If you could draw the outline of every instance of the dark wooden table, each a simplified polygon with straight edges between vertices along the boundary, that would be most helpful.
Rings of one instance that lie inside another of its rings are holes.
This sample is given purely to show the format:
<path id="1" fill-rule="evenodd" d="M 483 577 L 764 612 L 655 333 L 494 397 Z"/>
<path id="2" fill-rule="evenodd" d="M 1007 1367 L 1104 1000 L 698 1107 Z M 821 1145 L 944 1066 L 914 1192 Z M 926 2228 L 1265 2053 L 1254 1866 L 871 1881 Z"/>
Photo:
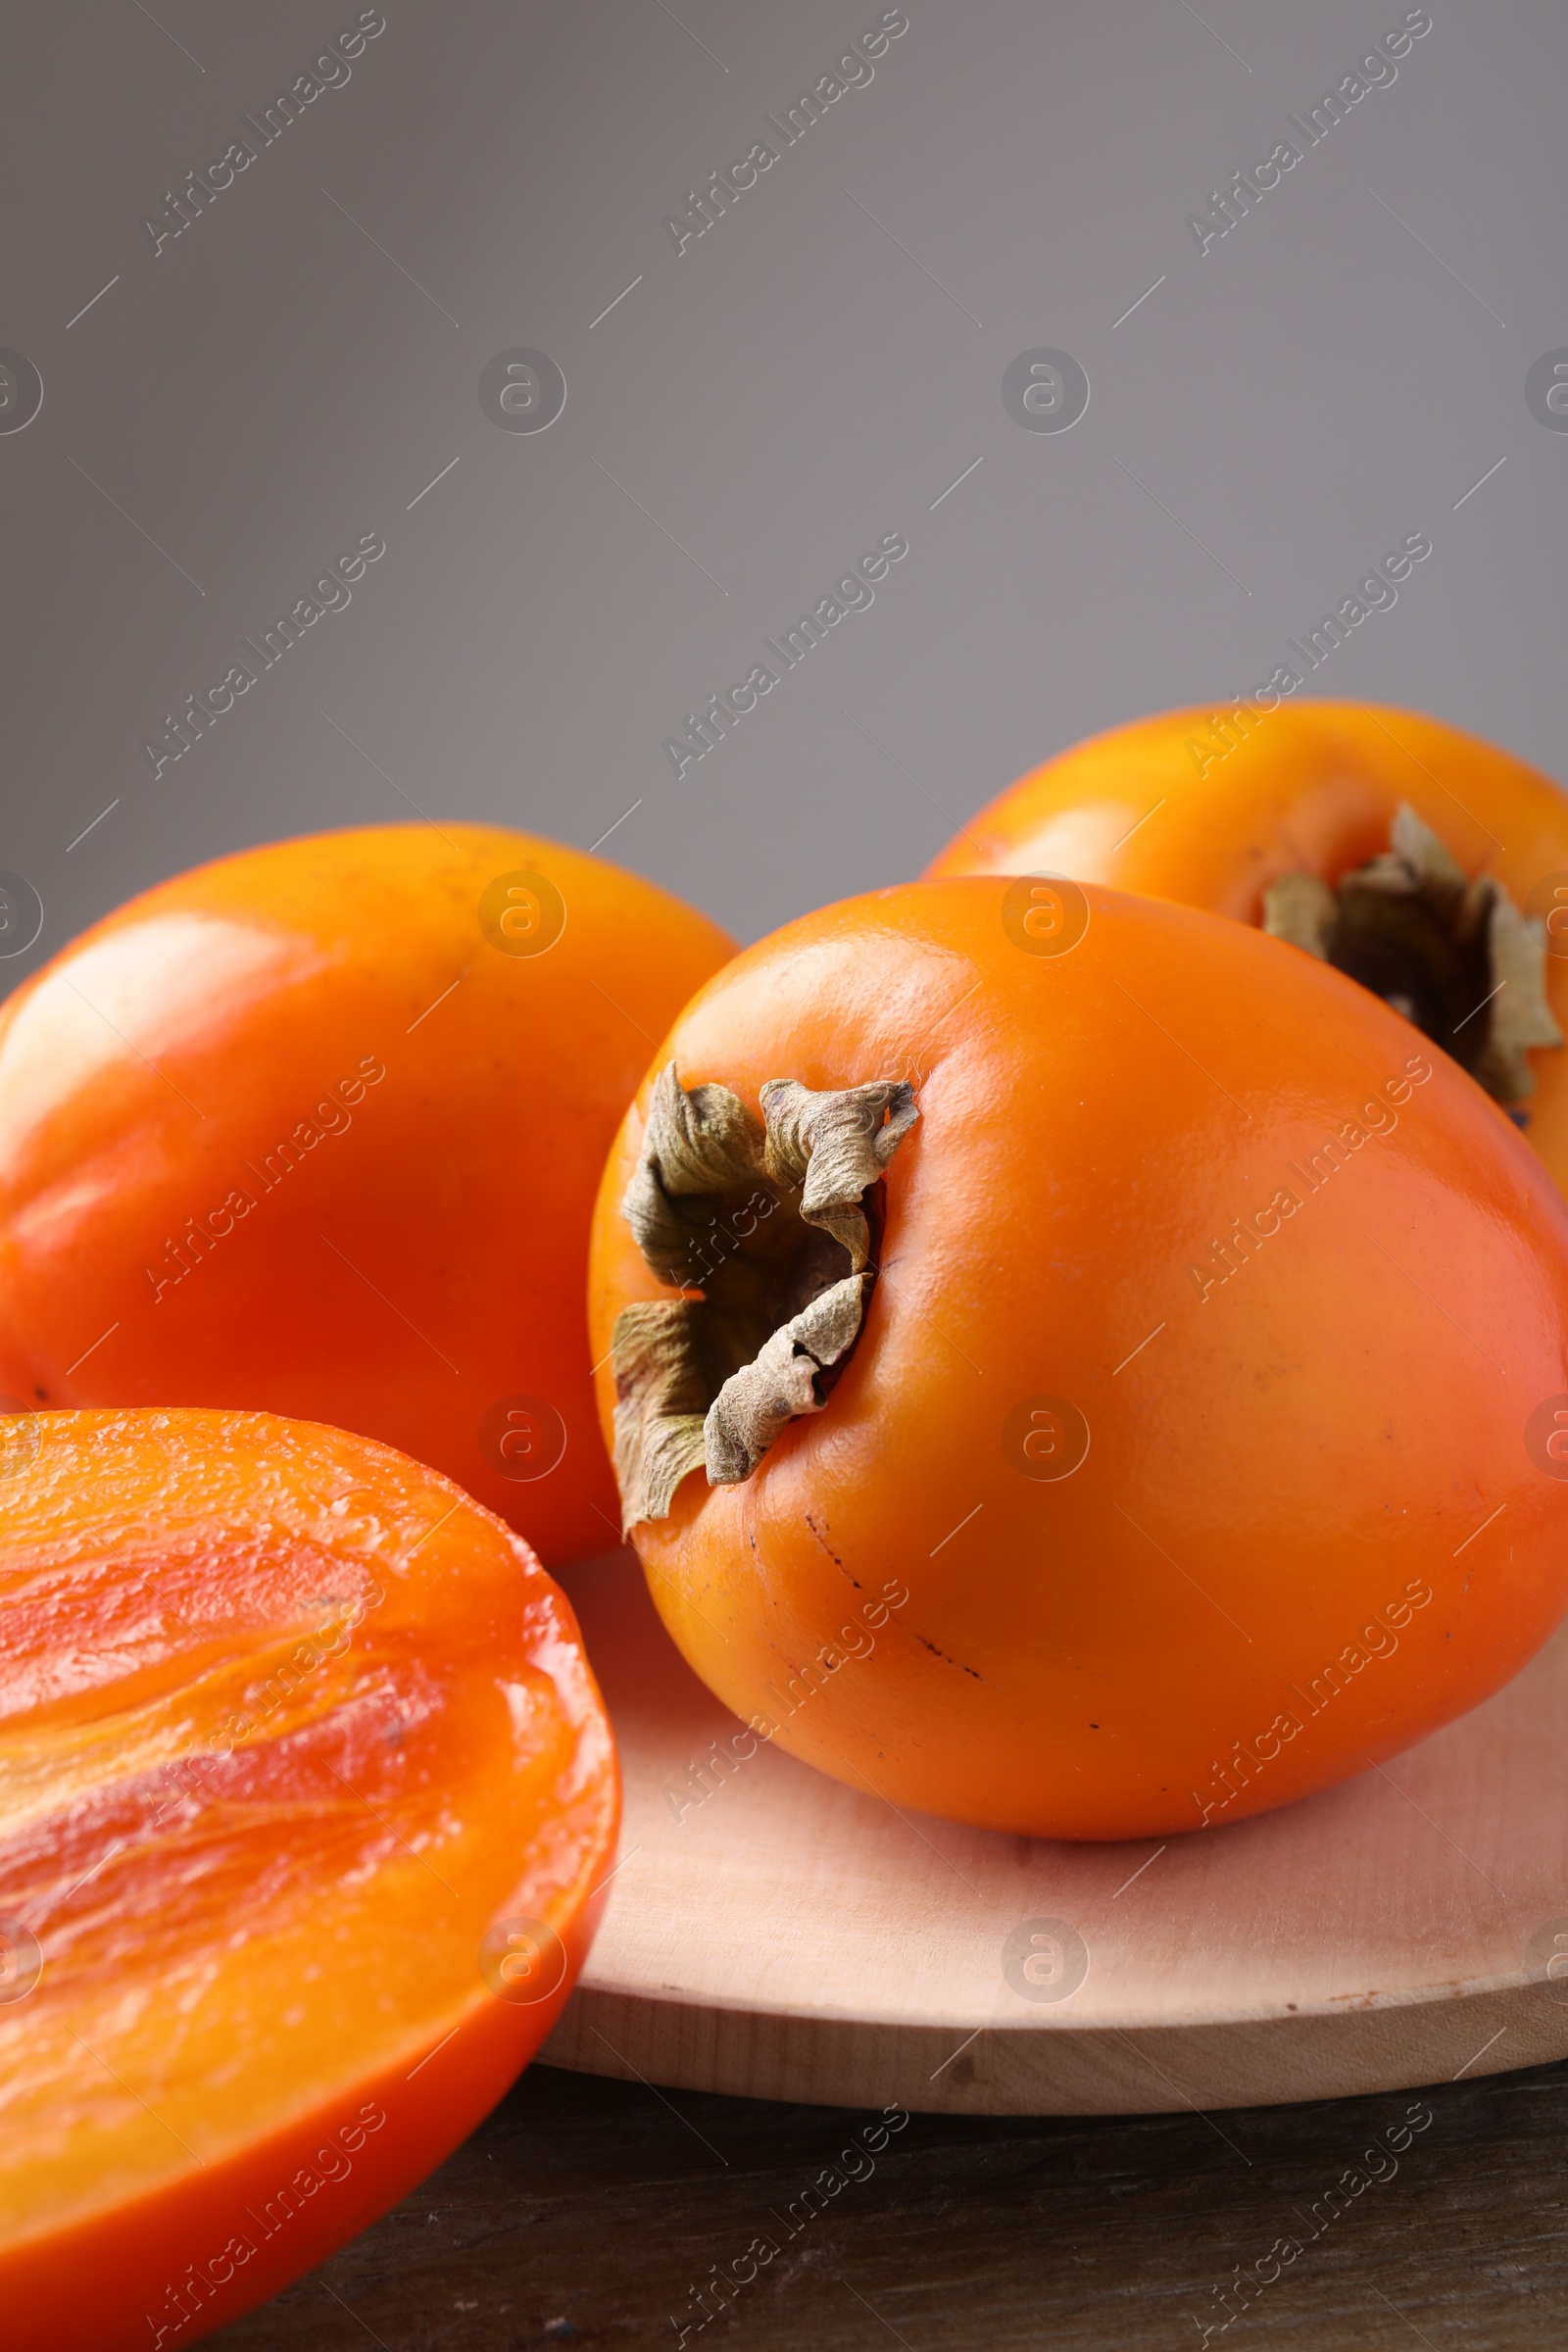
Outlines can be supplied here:
<path id="1" fill-rule="evenodd" d="M 449 2163 L 391 2214 L 299 2284 L 212 2340 L 229 2352 L 542 2352 L 555 2347 L 676 2347 L 728 2342 L 758 2348 L 991 2352 L 1129 2352 L 1221 2341 L 1323 2352 L 1555 2348 L 1568 2332 L 1568 2064 L 1406 2093 L 1308 2106 L 1105 2120 L 912 2118 L 878 2156 L 840 2161 L 874 2118 L 861 2113 L 658 2090 L 535 2067 Z M 694 2292 L 762 2236 L 780 2249 L 706 2327 Z M 1276 2275 L 1230 2324 L 1216 2290 L 1261 2262 Z M 1433 2119 L 1401 2153 L 1366 2157 L 1413 2104 Z M 816 2214 L 802 2193 L 824 2171 L 858 2174 Z M 1268 2250 L 1317 2234 L 1288 2265 Z"/>

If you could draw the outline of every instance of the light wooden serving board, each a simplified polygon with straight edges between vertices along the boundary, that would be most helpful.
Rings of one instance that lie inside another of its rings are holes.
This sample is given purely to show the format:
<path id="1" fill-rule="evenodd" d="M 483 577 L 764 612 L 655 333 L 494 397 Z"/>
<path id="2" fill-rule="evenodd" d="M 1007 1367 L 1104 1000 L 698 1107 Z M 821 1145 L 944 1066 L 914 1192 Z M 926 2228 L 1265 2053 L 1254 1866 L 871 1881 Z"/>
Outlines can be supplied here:
<path id="1" fill-rule="evenodd" d="M 625 1783 L 625 1825 L 603 1923 L 581 1982 L 541 2056 L 555 2065 L 664 2084 L 808 2102 L 980 2113 L 1107 2113 L 1236 2106 L 1372 2092 L 1524 2067 L 1568 2055 L 1568 1627 L 1504 1692 L 1381 1771 L 1269 1816 L 1167 1842 L 1077 1845 L 969 1830 L 847 1788 L 766 1744 L 680 1818 L 666 1796 L 737 1724 L 690 1672 L 663 1632 L 630 1553 L 612 1553 L 564 1575 L 619 1737 Z"/>

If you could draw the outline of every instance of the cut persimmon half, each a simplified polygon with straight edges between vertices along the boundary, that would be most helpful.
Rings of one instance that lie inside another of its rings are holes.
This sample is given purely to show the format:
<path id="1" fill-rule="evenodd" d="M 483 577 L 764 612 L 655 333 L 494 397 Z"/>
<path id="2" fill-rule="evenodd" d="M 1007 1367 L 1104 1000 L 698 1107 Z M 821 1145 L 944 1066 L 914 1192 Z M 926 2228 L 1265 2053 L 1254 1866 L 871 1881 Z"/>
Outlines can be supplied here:
<path id="1" fill-rule="evenodd" d="M 194 1409 L 60 1412 L 0 1418 L 0 2300 L 10 2339 L 39 2352 L 184 2346 L 276 2291 L 368 2223 L 431 2170 L 487 2111 L 546 2036 L 584 1957 L 618 1825 L 618 1779 L 610 1728 L 567 1603 L 522 1541 L 442 1476 L 371 1441 L 268 1415 Z"/>

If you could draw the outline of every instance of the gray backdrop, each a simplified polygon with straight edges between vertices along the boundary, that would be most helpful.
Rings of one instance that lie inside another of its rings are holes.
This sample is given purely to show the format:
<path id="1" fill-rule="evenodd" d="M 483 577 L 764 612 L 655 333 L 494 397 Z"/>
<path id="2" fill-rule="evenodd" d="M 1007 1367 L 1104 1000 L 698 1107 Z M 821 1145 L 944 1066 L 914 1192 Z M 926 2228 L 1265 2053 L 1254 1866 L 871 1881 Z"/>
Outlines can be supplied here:
<path id="1" fill-rule="evenodd" d="M 42 897 L 41 936 L 0 966 L 13 983 L 95 915 L 164 874 L 256 840 L 424 812 L 517 822 L 616 856 L 752 937 L 812 904 L 916 872 L 962 816 L 1036 759 L 1125 716 L 1255 684 L 1389 546 L 1423 530 L 1434 555 L 1312 677 L 1310 690 L 1426 707 L 1556 770 L 1568 762 L 1560 702 L 1568 440 L 1528 370 L 1566 344 L 1564 11 L 1545 0 L 1441 1 L 1396 64 L 1358 67 L 1403 8 L 1300 0 L 907 0 L 907 29 L 834 76 L 852 39 L 885 21 L 876 1 L 580 0 L 572 7 L 384 0 L 384 28 L 312 74 L 356 7 L 35 2 L 10 12 L 3 148 L 8 226 L 0 449 L 9 600 L 1 862 Z M 678 775 L 662 745 L 888 533 L 909 552 L 713 749 Z M 182 756 L 154 769 L 166 714 L 223 676 L 364 533 L 387 550 Z M 1070 355 L 1092 391 L 1068 431 L 1056 378 L 1009 415 L 1004 371 L 1040 349 Z M 1224 233 L 1209 198 L 1285 140 L 1301 155 Z M 481 370 L 522 349 L 563 371 L 566 403 L 546 430 L 547 371 L 481 406 Z M 708 219 L 688 199 L 766 139 L 778 158 Z M 167 199 L 210 164 L 233 182 L 179 216 Z M 1312 105 L 1359 74 L 1341 119 L 1308 143 Z M 263 110 L 303 81 L 296 121 Z"/>

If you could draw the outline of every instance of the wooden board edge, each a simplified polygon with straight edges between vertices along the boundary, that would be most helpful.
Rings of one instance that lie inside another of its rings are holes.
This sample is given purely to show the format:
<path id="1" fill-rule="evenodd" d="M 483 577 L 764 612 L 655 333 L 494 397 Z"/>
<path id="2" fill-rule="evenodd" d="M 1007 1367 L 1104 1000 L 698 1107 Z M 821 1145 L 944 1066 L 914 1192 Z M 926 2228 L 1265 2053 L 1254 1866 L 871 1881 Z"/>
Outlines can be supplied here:
<path id="1" fill-rule="evenodd" d="M 1158 2028 L 986 2026 L 966 2042 L 950 2028 L 889 2026 L 820 2017 L 789 2017 L 578 1986 L 538 2059 L 565 2069 L 702 2091 L 828 2106 L 895 2106 L 912 2112 L 994 2115 L 1110 2115 L 1263 2106 L 1415 2089 L 1460 2078 L 1509 2072 L 1568 2057 L 1568 2008 L 1532 1982 L 1507 1990 L 1244 2023 Z"/>

